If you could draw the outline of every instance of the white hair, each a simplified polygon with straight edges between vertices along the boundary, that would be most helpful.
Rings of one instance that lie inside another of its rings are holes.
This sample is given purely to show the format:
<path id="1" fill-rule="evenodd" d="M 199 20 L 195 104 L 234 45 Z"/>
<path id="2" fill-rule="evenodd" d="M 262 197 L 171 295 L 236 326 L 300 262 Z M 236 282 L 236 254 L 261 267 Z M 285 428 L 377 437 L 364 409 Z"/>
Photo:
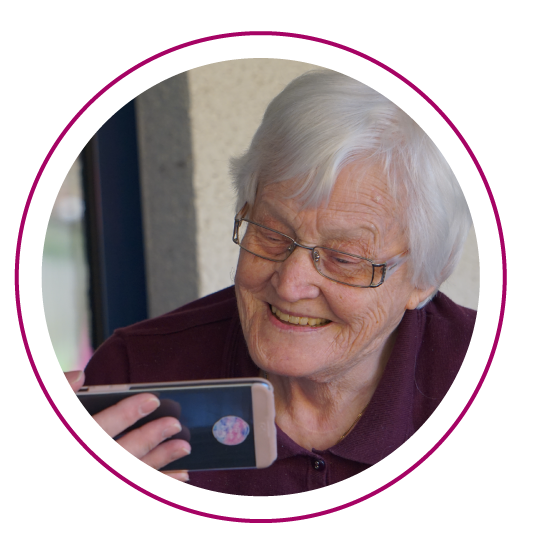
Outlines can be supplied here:
<path id="1" fill-rule="evenodd" d="M 231 161 L 231 171 L 237 195 L 237 211 L 247 203 L 253 205 L 258 187 L 297 178 L 294 196 L 301 196 L 305 202 L 317 206 L 328 200 L 341 169 L 358 159 L 382 166 L 391 195 L 397 200 L 404 200 L 406 234 L 409 248 L 413 284 L 420 288 L 438 287 L 453 271 L 459 259 L 471 222 L 470 213 L 461 189 L 447 162 L 429 137 L 407 114 L 378 92 L 351 78 L 333 71 L 323 70 L 309 72 L 292 81 L 269 105 L 247 152 Z"/>

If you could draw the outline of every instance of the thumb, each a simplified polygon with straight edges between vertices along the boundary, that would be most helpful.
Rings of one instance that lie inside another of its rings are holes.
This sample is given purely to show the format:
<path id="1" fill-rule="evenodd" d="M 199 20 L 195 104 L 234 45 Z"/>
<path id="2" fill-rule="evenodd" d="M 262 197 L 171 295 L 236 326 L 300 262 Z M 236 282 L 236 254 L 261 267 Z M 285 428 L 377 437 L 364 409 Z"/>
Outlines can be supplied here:
<path id="1" fill-rule="evenodd" d="M 81 371 L 73 371 L 65 372 L 65 376 L 73 390 L 76 392 L 83 386 L 85 380 L 85 376 L 84 372 L 80 370 Z"/>

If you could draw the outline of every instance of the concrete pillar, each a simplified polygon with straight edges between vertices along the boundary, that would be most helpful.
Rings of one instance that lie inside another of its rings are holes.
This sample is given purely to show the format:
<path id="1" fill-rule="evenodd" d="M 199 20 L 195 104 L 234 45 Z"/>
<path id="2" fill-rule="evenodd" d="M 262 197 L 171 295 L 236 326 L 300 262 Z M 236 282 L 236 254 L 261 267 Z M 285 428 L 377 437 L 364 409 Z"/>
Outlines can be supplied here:
<path id="1" fill-rule="evenodd" d="M 140 173 L 147 283 L 148 311 L 150 318 L 162 314 L 197 298 L 199 285 L 196 251 L 196 224 L 193 182 L 193 164 L 191 134 L 189 118 L 189 94 L 186 74 L 180 74 L 159 84 L 140 95 L 136 100 L 136 107 L 140 164 Z"/>

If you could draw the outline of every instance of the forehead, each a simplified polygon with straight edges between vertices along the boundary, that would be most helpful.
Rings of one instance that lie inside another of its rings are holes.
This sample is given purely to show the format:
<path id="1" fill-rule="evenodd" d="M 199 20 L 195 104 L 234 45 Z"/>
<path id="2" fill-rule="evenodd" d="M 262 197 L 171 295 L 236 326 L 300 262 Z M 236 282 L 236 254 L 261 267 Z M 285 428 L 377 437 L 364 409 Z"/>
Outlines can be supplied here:
<path id="1" fill-rule="evenodd" d="M 314 221 L 317 229 L 337 231 L 341 230 L 351 234 L 367 233 L 384 236 L 391 233 L 396 229 L 401 232 L 399 205 L 389 191 L 386 179 L 381 170 L 373 166 L 365 167 L 361 164 L 353 164 L 345 167 L 340 173 L 331 193 L 330 199 L 318 207 L 308 207 L 301 198 L 292 197 L 298 186 L 298 182 L 293 180 L 272 184 L 259 189 L 253 212 L 255 218 L 266 218 L 278 219 L 296 229 L 303 227 Z"/>

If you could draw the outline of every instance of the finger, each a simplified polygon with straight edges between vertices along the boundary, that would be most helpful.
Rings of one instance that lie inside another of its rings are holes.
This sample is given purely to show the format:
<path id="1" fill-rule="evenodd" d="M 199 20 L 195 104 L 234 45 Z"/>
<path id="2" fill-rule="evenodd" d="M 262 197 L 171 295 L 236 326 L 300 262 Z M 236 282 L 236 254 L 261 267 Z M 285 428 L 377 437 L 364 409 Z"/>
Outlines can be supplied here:
<path id="1" fill-rule="evenodd" d="M 189 454 L 191 449 L 189 445 L 185 440 L 173 439 L 163 443 L 154 448 L 152 451 L 142 458 L 142 461 L 155 469 L 160 469 L 166 466 L 176 460 L 184 457 Z"/>
<path id="2" fill-rule="evenodd" d="M 79 371 L 71 371 L 65 372 L 65 377 L 68 381 L 70 385 L 75 392 L 79 390 L 83 386 L 85 379 L 85 373 L 81 370 Z"/>
<path id="3" fill-rule="evenodd" d="M 179 470 L 181 471 L 162 471 L 162 473 L 176 480 L 184 482 L 188 482 L 189 480 L 189 476 L 188 471 L 184 470 Z"/>
<path id="4" fill-rule="evenodd" d="M 158 408 L 160 403 L 157 397 L 148 393 L 134 395 L 125 399 L 93 416 L 96 421 L 109 435 L 113 437 L 119 434 L 132 425 L 140 419 L 148 415 Z"/>
<path id="5" fill-rule="evenodd" d="M 154 468 L 159 469 L 175 460 L 185 456 L 189 454 L 191 450 L 189 443 L 185 440 L 181 439 L 166 440 L 181 431 L 180 423 L 175 419 L 171 417 L 165 417 L 147 424 L 140 428 L 129 433 L 118 440 L 119 444 L 132 454 L 140 459 L 147 464 Z"/>

